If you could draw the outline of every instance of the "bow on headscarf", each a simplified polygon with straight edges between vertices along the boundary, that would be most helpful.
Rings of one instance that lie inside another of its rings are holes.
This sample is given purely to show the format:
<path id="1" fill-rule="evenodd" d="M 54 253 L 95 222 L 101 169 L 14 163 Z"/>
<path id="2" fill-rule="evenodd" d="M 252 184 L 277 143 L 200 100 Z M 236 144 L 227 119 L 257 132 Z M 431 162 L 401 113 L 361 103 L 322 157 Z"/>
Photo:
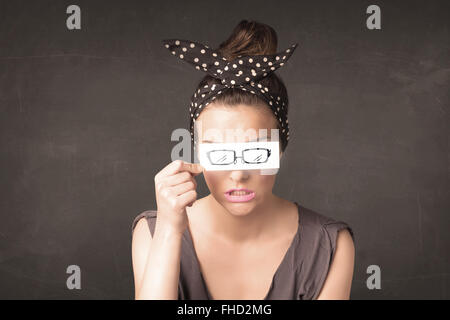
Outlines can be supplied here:
<path id="1" fill-rule="evenodd" d="M 174 40 L 170 39 L 162 41 L 165 46 L 172 54 L 194 66 L 198 70 L 206 72 L 211 76 L 220 80 L 220 84 L 205 85 L 197 90 L 191 98 L 190 115 L 191 119 L 190 123 L 191 137 L 193 141 L 193 131 L 194 123 L 201 111 L 219 95 L 229 88 L 237 88 L 257 95 L 265 101 L 269 106 L 280 124 L 281 131 L 280 135 L 285 136 L 287 141 L 289 138 L 289 130 L 287 116 L 287 102 L 285 97 L 281 97 L 272 91 L 270 87 L 263 86 L 259 81 L 270 73 L 283 66 L 293 53 L 297 46 L 297 43 L 287 49 L 278 53 L 270 55 L 253 55 L 239 56 L 233 60 L 229 61 L 216 50 L 212 50 L 207 46 L 197 42 L 182 40 Z"/>

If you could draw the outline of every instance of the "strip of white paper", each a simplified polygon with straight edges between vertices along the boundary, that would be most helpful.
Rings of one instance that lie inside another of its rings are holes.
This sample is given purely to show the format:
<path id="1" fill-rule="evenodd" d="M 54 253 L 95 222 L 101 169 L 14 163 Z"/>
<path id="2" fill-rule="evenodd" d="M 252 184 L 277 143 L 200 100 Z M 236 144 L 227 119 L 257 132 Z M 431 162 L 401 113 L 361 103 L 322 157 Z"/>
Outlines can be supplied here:
<path id="1" fill-rule="evenodd" d="M 261 141 L 259 142 L 229 143 L 202 143 L 198 144 L 199 151 L 198 156 L 201 165 L 208 171 L 237 170 L 247 170 L 270 169 L 278 169 L 280 165 L 279 152 L 279 141 Z M 253 148 L 266 148 L 272 151 L 266 163 L 250 164 L 243 162 L 242 155 L 243 150 Z M 231 150 L 235 150 L 237 158 L 235 163 L 224 165 L 215 165 L 211 163 L 207 155 L 207 151 L 218 150 L 224 150 L 222 149 Z M 267 170 L 260 172 L 263 174 L 274 174 L 279 170 Z"/>

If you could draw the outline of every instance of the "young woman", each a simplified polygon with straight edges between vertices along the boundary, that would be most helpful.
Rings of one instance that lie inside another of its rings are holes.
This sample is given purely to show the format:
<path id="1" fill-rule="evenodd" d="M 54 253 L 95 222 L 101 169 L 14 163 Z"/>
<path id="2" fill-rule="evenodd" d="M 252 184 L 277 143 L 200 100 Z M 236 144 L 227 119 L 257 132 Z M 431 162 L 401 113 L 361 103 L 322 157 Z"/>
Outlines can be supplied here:
<path id="1" fill-rule="evenodd" d="M 354 267 L 354 246 L 352 229 L 344 222 L 332 219 L 272 193 L 277 175 L 262 175 L 259 170 L 206 171 L 200 165 L 177 160 L 169 164 L 155 175 L 155 189 L 157 209 L 143 212 L 133 220 L 132 257 L 136 299 L 349 299 Z M 243 20 L 238 24 L 229 38 L 213 52 L 206 45 L 200 52 L 197 43 L 192 42 L 189 47 L 165 45 L 181 59 L 188 59 L 190 49 L 198 55 L 192 60 L 198 69 L 209 73 L 199 84 L 190 107 L 191 135 L 194 121 L 201 121 L 203 131 L 214 129 L 225 134 L 226 130 L 280 129 L 280 157 L 286 148 L 289 137 L 287 122 L 287 93 L 284 84 L 269 68 L 272 64 L 283 65 L 279 60 L 286 59 L 289 49 L 277 57 L 277 35 L 271 27 L 261 23 Z M 208 196 L 197 200 L 195 176 L 203 175 L 210 192 Z M 234 201 L 240 194 L 252 192 L 254 197 L 246 201 Z M 201 55 L 218 58 L 205 66 L 199 59 L 208 59 Z M 231 78 L 222 76 L 228 68 L 236 68 Z M 220 65 L 236 59 L 236 64 L 229 64 L 222 71 Z M 248 79 L 240 86 L 234 85 L 243 77 Z M 218 95 L 215 86 L 227 86 Z M 254 77 L 255 82 L 250 82 L 245 72 Z M 213 64 L 219 69 L 212 71 L 207 69 Z M 208 88 L 207 98 L 202 92 Z M 245 64 L 256 67 L 243 68 Z M 239 192 L 232 189 L 246 189 Z M 246 138 L 239 142 L 248 142 Z"/>

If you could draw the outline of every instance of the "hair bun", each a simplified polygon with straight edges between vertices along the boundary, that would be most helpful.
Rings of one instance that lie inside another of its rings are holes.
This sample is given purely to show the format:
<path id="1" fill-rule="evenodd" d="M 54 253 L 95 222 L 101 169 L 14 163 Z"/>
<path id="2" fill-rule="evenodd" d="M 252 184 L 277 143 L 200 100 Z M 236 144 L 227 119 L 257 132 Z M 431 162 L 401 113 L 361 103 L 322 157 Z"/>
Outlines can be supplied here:
<path id="1" fill-rule="evenodd" d="M 276 54 L 277 48 L 277 35 L 274 29 L 268 25 L 254 21 L 241 20 L 234 29 L 232 33 L 227 40 L 220 44 L 219 48 L 217 49 L 227 60 L 233 60 L 239 56 L 252 55 L 265 55 Z"/>

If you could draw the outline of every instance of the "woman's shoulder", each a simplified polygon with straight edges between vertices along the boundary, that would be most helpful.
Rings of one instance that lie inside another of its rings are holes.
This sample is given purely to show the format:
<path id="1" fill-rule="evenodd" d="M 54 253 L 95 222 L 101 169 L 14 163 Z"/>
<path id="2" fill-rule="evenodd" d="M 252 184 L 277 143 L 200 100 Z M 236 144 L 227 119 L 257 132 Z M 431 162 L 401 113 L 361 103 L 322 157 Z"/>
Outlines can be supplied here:
<path id="1" fill-rule="evenodd" d="M 336 252 L 339 231 L 346 229 L 350 234 L 353 240 L 354 236 L 351 226 L 347 222 L 330 216 L 307 207 L 299 206 L 300 214 L 300 238 L 298 250 L 296 250 L 296 254 L 295 261 L 298 261 L 300 273 L 299 274 L 299 287 L 297 296 L 303 299 L 316 299 L 319 294 L 328 273 L 331 263 Z"/>
<path id="2" fill-rule="evenodd" d="M 138 222 L 143 218 L 145 218 L 146 219 L 151 232 L 153 233 L 154 224 L 157 216 L 157 210 L 145 210 L 137 215 L 132 222 L 131 231 L 132 234 Z"/>
<path id="3" fill-rule="evenodd" d="M 300 223 L 303 230 L 304 236 L 313 239 L 317 239 L 325 237 L 330 241 L 332 245 L 336 242 L 336 239 L 338 232 L 344 229 L 348 230 L 354 241 L 354 233 L 352 227 L 346 222 L 340 219 L 337 219 L 323 213 L 319 213 L 318 211 L 300 205 L 299 207 L 301 215 L 300 216 Z"/>

